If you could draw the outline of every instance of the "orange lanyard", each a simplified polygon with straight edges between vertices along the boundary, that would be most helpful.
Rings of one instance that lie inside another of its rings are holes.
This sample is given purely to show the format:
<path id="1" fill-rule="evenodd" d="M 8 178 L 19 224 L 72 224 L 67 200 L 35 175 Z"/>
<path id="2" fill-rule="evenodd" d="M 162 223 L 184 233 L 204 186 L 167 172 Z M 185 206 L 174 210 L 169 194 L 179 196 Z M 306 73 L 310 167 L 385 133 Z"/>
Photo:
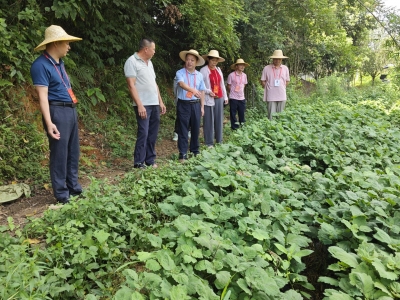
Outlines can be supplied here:
<path id="1" fill-rule="evenodd" d="M 63 65 L 61 63 L 60 66 L 61 66 L 64 73 L 67 79 L 69 84 L 69 88 L 67 86 L 64 80 L 62 75 L 54 63 L 46 53 L 43 53 L 44 56 L 52 63 L 60 77 L 63 83 L 67 90 L 72 87 L 68 76 Z"/>
<path id="2" fill-rule="evenodd" d="M 235 71 L 235 75 L 240 78 L 239 85 L 240 87 L 242 83 L 242 76 L 243 74 L 238 75 Z M 238 82 L 236 79 L 236 84 L 238 84 Z"/>
<path id="3" fill-rule="evenodd" d="M 275 72 L 275 66 L 273 66 L 272 68 L 273 70 L 275 80 L 277 78 Z M 278 79 L 280 79 L 281 78 L 282 68 L 283 67 L 280 67 L 280 71 Z"/>

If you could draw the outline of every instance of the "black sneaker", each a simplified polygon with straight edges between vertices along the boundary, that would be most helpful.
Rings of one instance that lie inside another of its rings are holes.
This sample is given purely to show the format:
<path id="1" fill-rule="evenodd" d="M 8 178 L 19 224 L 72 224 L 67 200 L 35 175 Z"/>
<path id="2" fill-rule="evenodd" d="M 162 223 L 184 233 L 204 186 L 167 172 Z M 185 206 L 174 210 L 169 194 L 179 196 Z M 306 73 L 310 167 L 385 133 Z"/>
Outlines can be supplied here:
<path id="1" fill-rule="evenodd" d="M 179 162 L 183 163 L 188 160 L 187 154 L 181 154 L 180 152 L 179 156 L 178 161 L 179 159 Z"/>
<path id="2" fill-rule="evenodd" d="M 80 196 L 81 195 L 83 191 L 82 190 L 80 191 L 72 191 L 70 192 L 70 196 L 75 197 L 76 196 Z"/>
<path id="3" fill-rule="evenodd" d="M 69 203 L 69 198 L 60 198 L 62 199 L 57 199 L 57 202 L 64 205 L 65 204 Z"/>
<path id="4" fill-rule="evenodd" d="M 179 153 L 179 159 L 186 159 L 184 160 L 188 159 L 187 154 L 183 154 Z"/>
<path id="5" fill-rule="evenodd" d="M 134 164 L 134 168 L 143 169 L 147 168 L 145 167 L 147 166 L 143 163 L 137 163 L 139 164 Z"/>

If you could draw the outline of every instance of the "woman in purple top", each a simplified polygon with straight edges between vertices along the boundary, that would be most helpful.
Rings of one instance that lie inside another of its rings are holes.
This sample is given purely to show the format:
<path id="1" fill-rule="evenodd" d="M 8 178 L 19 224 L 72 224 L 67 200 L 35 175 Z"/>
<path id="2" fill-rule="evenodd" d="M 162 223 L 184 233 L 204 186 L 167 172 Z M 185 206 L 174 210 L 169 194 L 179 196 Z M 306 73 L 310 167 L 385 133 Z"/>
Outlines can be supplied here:
<path id="1" fill-rule="evenodd" d="M 282 59 L 289 57 L 283 56 L 282 50 L 275 50 L 273 54 L 270 58 L 273 58 L 273 63 L 264 67 L 261 78 L 261 83 L 264 89 L 264 101 L 266 101 L 268 106 L 268 117 L 271 121 L 273 113 L 278 113 L 284 110 L 287 98 L 286 93 L 286 88 L 290 80 L 289 72 L 288 68 L 284 65 L 282 65 Z"/>
<path id="2" fill-rule="evenodd" d="M 216 143 L 222 143 L 223 135 L 224 104 L 228 104 L 228 99 L 221 69 L 217 66 L 218 62 L 222 62 L 226 60 L 219 56 L 219 52 L 216 50 L 210 50 L 209 54 L 203 56 L 207 61 L 207 65 L 201 68 L 200 72 L 203 76 L 206 88 L 205 93 L 205 101 L 203 123 L 204 138 L 206 146 L 213 147 L 214 143 L 214 132 L 215 134 L 215 139 Z"/>

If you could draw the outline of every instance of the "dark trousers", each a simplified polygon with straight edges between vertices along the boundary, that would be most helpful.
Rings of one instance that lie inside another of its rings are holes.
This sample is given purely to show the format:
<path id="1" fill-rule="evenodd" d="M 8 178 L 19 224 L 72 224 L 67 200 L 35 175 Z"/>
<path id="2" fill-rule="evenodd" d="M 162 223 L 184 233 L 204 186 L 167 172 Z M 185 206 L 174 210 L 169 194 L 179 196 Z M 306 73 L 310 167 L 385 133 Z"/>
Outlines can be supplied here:
<path id="1" fill-rule="evenodd" d="M 179 129 L 179 123 L 178 118 L 176 113 L 175 123 L 174 130 L 175 133 L 178 133 Z"/>
<path id="2" fill-rule="evenodd" d="M 137 138 L 135 146 L 134 155 L 134 164 L 140 164 L 153 165 L 155 161 L 156 155 L 155 146 L 159 129 L 160 117 L 159 105 L 152 105 L 148 106 L 145 106 L 147 117 L 146 119 L 143 119 L 139 116 L 137 106 L 134 107 L 138 127 L 137 132 Z"/>
<path id="3" fill-rule="evenodd" d="M 176 115 L 175 120 L 174 131 L 177 135 L 179 131 L 179 124 L 178 117 L 177 108 L 176 110 Z M 190 125 L 189 127 L 189 132 L 190 130 Z"/>
<path id="4" fill-rule="evenodd" d="M 236 113 L 238 113 L 239 123 L 240 125 L 244 125 L 242 124 L 245 123 L 245 116 L 246 100 L 243 100 L 229 99 L 230 107 L 230 114 L 231 128 L 234 129 L 240 128 L 239 127 L 238 123 L 237 125 Z"/>
<path id="5" fill-rule="evenodd" d="M 194 103 L 190 103 L 183 100 L 178 100 L 177 107 L 177 118 L 179 126 L 178 129 L 178 142 L 179 158 L 185 158 L 187 154 L 189 148 L 191 152 L 195 154 L 195 155 L 199 153 L 199 136 L 201 116 L 201 107 L 200 102 Z M 190 128 L 191 134 L 190 145 L 188 145 L 188 134 Z"/>
<path id="6" fill-rule="evenodd" d="M 51 138 L 48 134 L 50 153 L 50 173 L 53 191 L 53 193 L 56 199 L 68 199 L 70 195 L 78 194 L 82 192 L 82 188 L 78 181 L 79 156 L 80 154 L 78 128 L 78 121 L 76 108 L 60 106 L 54 106 L 49 106 L 51 119 L 60 133 L 60 139 L 58 140 Z M 47 125 L 43 122 L 45 129 L 47 133 Z"/>

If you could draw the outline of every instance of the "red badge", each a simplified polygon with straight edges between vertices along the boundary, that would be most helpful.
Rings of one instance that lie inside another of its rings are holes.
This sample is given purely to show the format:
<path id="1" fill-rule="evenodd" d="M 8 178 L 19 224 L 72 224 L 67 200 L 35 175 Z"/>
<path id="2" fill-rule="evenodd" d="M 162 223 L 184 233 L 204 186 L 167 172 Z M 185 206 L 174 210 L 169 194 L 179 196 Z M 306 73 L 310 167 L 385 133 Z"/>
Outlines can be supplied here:
<path id="1" fill-rule="evenodd" d="M 214 85 L 213 89 L 213 93 L 216 94 L 220 93 L 219 92 L 219 86 L 218 85 Z"/>
<path id="2" fill-rule="evenodd" d="M 191 99 L 193 95 L 193 93 L 188 91 L 186 94 L 186 98 L 187 98 Z"/>
<path id="3" fill-rule="evenodd" d="M 240 87 L 241 86 L 237 85 L 235 87 L 235 92 L 239 92 L 240 91 Z"/>

